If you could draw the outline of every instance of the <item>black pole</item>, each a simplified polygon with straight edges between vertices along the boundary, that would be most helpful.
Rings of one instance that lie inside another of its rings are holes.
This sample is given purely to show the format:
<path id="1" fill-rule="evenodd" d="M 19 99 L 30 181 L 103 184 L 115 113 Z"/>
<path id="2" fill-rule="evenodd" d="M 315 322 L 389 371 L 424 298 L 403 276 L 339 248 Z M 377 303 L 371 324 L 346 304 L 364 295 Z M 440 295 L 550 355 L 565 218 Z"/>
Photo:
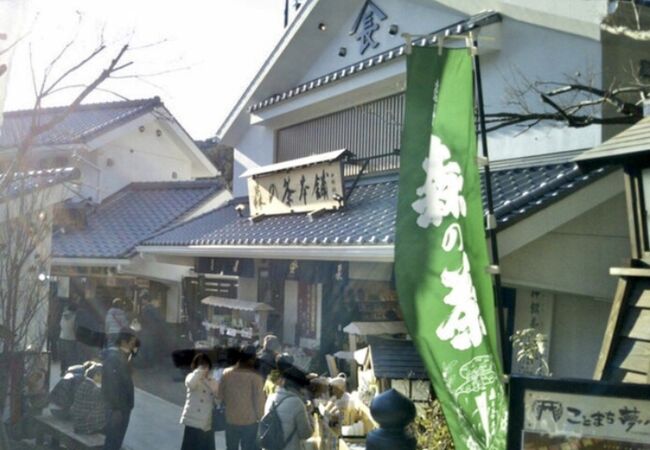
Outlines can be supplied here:
<path id="1" fill-rule="evenodd" d="M 473 42 L 474 48 L 474 70 L 478 112 L 482 151 L 483 156 L 488 162 L 485 166 L 484 170 L 486 194 L 488 213 L 487 224 L 491 247 L 491 254 L 492 264 L 499 269 L 499 257 L 496 228 L 497 224 L 496 218 L 494 214 L 494 205 L 492 193 L 491 174 L 489 163 L 489 157 L 486 129 L 483 94 L 479 55 L 477 51 L 478 44 L 475 39 Z M 503 311 L 502 290 L 500 272 L 499 270 L 494 274 L 494 286 L 495 304 L 497 312 L 496 317 L 502 367 L 504 373 L 509 373 L 509 368 L 505 367 L 506 363 L 505 358 L 505 350 L 508 344 L 508 340 L 503 327 Z"/>
<path id="2" fill-rule="evenodd" d="M 285 0 L 284 19 L 284 27 L 285 29 L 288 25 L 289 11 L 289 0 Z"/>

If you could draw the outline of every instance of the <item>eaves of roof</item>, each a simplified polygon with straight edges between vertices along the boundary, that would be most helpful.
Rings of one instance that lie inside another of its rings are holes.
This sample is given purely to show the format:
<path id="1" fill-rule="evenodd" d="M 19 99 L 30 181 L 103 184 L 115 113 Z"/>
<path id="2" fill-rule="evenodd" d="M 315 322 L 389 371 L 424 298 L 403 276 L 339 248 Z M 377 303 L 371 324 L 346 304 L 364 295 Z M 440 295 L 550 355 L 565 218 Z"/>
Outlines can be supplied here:
<path id="1" fill-rule="evenodd" d="M 14 178 L 10 182 L 3 192 L 0 192 L 0 203 L 19 197 L 21 195 L 32 193 L 58 185 L 67 182 L 74 181 L 80 177 L 80 171 L 76 168 L 71 167 L 67 168 L 60 168 L 23 172 L 14 174 Z M 0 173 L 0 182 L 4 176 Z"/>
<path id="2" fill-rule="evenodd" d="M 283 92 L 277 93 L 259 102 L 249 105 L 248 113 L 254 113 L 304 94 L 348 78 L 375 67 L 392 61 L 407 54 L 407 44 L 403 44 L 379 54 L 365 59 L 296 86 Z M 485 11 L 432 32 L 426 36 L 413 39 L 410 45 L 422 47 L 438 45 L 440 41 L 451 36 L 463 35 L 473 30 L 501 21 L 501 15 L 493 11 Z"/>
<path id="3" fill-rule="evenodd" d="M 362 260 L 372 254 L 374 260 L 391 260 L 395 235 L 396 206 L 399 187 L 397 176 L 370 178 L 359 183 L 343 210 L 325 213 L 315 219 L 304 215 L 271 216 L 257 222 L 251 222 L 248 217 L 239 217 L 234 208 L 238 203 L 248 203 L 246 198 L 235 199 L 224 207 L 172 228 L 144 242 L 138 247 L 138 251 L 170 254 L 226 256 L 230 254 L 257 256 L 263 254 L 270 258 L 297 257 L 302 259 L 313 256 L 317 259 L 339 259 Z M 574 162 L 494 171 L 492 185 L 498 228 L 502 230 L 573 193 L 606 175 L 610 169 L 601 168 L 590 172 L 583 172 Z"/>
<path id="4" fill-rule="evenodd" d="M 578 164 L 587 167 L 599 166 L 613 164 L 634 164 L 643 159 L 650 162 L 650 117 L 645 117 L 633 125 L 599 145 L 591 149 L 584 152 L 575 159 Z"/>
<path id="5" fill-rule="evenodd" d="M 104 259 L 128 258 L 133 254 L 135 247 L 143 241 L 172 226 L 223 188 L 222 182 L 214 180 L 156 182 L 144 182 L 132 183 L 104 200 L 96 209 L 88 215 L 86 228 L 55 233 L 52 244 L 52 255 L 57 258 Z"/>

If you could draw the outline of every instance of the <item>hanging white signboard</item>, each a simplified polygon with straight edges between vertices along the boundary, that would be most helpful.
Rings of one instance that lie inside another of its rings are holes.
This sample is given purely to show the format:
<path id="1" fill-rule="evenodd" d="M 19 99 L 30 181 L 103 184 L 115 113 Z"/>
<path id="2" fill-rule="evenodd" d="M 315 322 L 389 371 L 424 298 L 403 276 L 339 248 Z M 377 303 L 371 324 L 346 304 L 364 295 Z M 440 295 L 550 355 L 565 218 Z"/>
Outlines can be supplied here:
<path id="1" fill-rule="evenodd" d="M 289 161 L 246 172 L 241 176 L 248 176 L 249 205 L 252 217 L 264 215 L 274 215 L 296 213 L 307 213 L 320 210 L 334 210 L 343 206 L 344 195 L 342 157 L 348 151 L 340 150 L 316 156 Z"/>

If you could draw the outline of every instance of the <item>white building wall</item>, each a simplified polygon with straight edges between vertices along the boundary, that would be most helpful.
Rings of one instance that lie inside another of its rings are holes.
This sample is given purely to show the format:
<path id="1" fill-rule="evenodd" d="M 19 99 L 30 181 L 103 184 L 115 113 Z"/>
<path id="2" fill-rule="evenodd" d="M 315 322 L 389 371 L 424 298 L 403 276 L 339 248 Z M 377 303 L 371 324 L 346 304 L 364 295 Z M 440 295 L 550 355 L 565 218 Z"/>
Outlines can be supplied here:
<path id="1" fill-rule="evenodd" d="M 522 285 L 547 290 L 595 297 L 609 301 L 613 298 L 616 284 L 615 278 L 609 275 L 610 267 L 623 265 L 630 256 L 630 244 L 626 220 L 627 216 L 624 195 L 620 194 L 570 222 L 556 229 L 507 256 L 501 260 L 502 275 L 507 284 Z"/>
<path id="2" fill-rule="evenodd" d="M 557 294 L 555 297 L 554 314 L 549 364 L 554 377 L 592 378 L 602 342 L 611 306 L 610 302 L 584 296 L 564 294 Z"/>
<path id="3" fill-rule="evenodd" d="M 552 319 L 542 332 L 549 335 L 550 343 L 549 365 L 553 376 L 591 378 L 600 349 L 616 285 L 616 279 L 609 275 L 609 267 L 622 265 L 629 256 L 629 242 L 624 195 L 622 193 L 502 259 L 501 265 L 504 282 L 509 286 L 517 287 L 516 316 L 515 330 L 531 326 L 521 318 L 525 312 L 518 309 L 527 307 L 527 303 L 518 299 L 531 289 L 539 291 L 540 297 L 551 303 Z"/>
<path id="4" fill-rule="evenodd" d="M 590 85 L 601 85 L 602 52 L 600 42 L 587 38 L 517 21 L 504 16 L 502 24 L 490 26 L 500 28 L 499 50 L 481 55 L 482 74 L 487 112 L 513 111 L 512 92 L 528 84 L 540 81 L 567 81 L 570 76 Z M 313 13 L 322 16 L 327 29 L 323 32 L 316 30 L 299 35 L 297 39 L 325 39 L 331 41 L 316 59 L 313 55 L 305 55 L 305 61 L 291 61 L 284 56 L 270 73 L 284 73 L 288 65 L 294 70 L 304 70 L 301 82 L 311 80 L 403 43 L 400 33 L 405 32 L 416 34 L 432 32 L 467 17 L 434 2 L 411 0 L 376 0 L 377 4 L 388 16 L 374 36 L 380 46 L 360 55 L 355 35 L 350 37 L 349 32 L 363 2 L 359 0 L 332 0 L 327 3 L 327 8 L 350 12 L 344 24 L 333 27 L 327 22 L 330 11 L 323 11 L 321 4 Z M 343 83 L 359 84 L 361 79 L 367 85 L 376 84 L 380 68 L 368 70 L 326 88 L 322 88 L 267 109 L 271 111 L 288 109 L 284 116 L 273 119 L 274 125 L 263 124 L 249 125 L 242 138 L 232 144 L 241 153 L 261 166 L 274 161 L 274 127 L 299 123 L 314 116 L 314 111 L 320 108 L 322 116 L 351 106 L 347 100 L 332 102 L 328 95 L 336 96 Z M 572 130 L 563 126 L 542 124 L 525 133 L 518 127 L 511 127 L 490 134 L 488 141 L 492 160 L 515 158 L 589 148 L 601 142 L 602 131 L 600 125 Z M 241 157 L 235 164 L 234 194 L 240 195 L 246 194 L 246 184 L 237 177 L 245 170 Z M 385 90 L 385 97 L 403 88 L 404 79 L 377 85 L 376 89 Z M 543 107 L 537 95 L 531 94 L 526 101 L 538 111 Z M 285 85 L 274 92 L 294 87 L 297 83 L 287 77 Z M 399 26 L 399 34 L 393 36 L 387 33 L 391 23 Z M 360 105 L 368 100 L 364 94 L 355 101 Z M 348 49 L 345 57 L 337 56 L 341 47 Z M 404 78 L 405 59 L 398 61 Z M 297 111 L 291 111 L 290 104 L 301 105 Z M 372 99 L 383 96 L 375 90 Z M 352 93 L 345 98 L 356 98 Z M 311 98 L 317 105 L 307 102 Z M 288 117 L 292 123 L 286 123 Z"/>
<path id="5" fill-rule="evenodd" d="M 245 172 L 248 168 L 270 164 L 274 162 L 274 134 L 273 130 L 263 127 L 249 127 L 243 138 L 235 147 L 235 159 L 233 171 L 233 197 L 244 196 L 248 195 L 246 180 L 241 178 L 241 174 Z"/>
<path id="6" fill-rule="evenodd" d="M 124 187 L 131 182 L 153 181 L 192 180 L 192 169 L 190 160 L 178 147 L 176 143 L 163 131 L 160 137 L 156 135 L 157 130 L 161 130 L 154 121 L 144 126 L 143 133 L 136 129 L 108 143 L 97 151 L 96 164 L 102 170 L 101 183 L 102 197 L 99 201 Z"/>

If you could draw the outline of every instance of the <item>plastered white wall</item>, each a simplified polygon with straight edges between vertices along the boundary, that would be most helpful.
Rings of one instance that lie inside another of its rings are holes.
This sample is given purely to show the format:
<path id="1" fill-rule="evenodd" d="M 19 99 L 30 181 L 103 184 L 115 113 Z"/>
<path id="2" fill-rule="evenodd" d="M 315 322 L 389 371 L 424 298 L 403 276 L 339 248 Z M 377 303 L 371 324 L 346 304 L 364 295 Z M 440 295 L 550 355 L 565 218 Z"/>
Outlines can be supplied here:
<path id="1" fill-rule="evenodd" d="M 615 278 L 609 275 L 610 267 L 623 265 L 630 254 L 624 195 L 620 194 L 590 211 L 514 252 L 501 260 L 502 278 L 512 284 L 521 285 L 600 298 L 610 302 L 613 297 L 616 284 Z"/>
<path id="2" fill-rule="evenodd" d="M 191 161 L 156 121 L 145 124 L 143 133 L 137 129 L 108 143 L 95 151 L 96 164 L 102 170 L 101 183 L 102 199 L 119 190 L 131 182 L 142 181 L 158 181 L 189 180 L 193 178 Z M 156 135 L 156 130 L 161 130 L 161 136 Z M 112 165 L 107 161 L 112 159 Z"/>
<path id="3" fill-rule="evenodd" d="M 595 366 L 600 350 L 610 310 L 610 303 L 578 295 L 556 294 L 555 298 L 553 328 L 549 363 L 553 377 L 563 377 L 592 378 Z"/>

